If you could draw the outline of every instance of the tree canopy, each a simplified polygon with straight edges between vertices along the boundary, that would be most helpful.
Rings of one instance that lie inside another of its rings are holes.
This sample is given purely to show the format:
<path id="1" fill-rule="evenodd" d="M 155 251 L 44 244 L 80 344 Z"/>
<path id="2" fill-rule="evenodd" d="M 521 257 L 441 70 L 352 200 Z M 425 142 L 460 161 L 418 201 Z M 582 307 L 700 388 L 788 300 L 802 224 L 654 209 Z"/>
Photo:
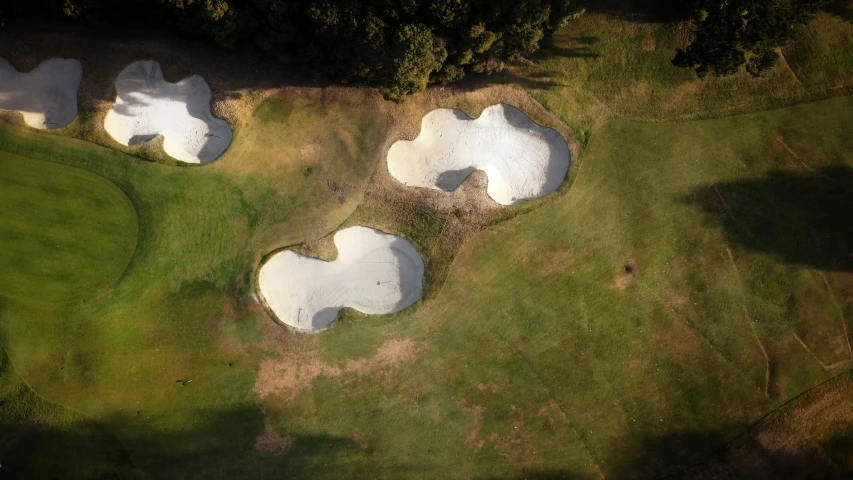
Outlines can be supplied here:
<path id="1" fill-rule="evenodd" d="M 92 25 L 125 25 L 154 27 L 185 35 L 209 39 L 226 48 L 258 48 L 284 61 L 300 64 L 317 73 L 349 83 L 377 85 L 387 98 L 398 99 L 422 90 L 430 83 L 446 83 L 463 78 L 468 72 L 488 72 L 500 68 L 504 62 L 535 52 L 544 36 L 584 11 L 581 0 L 167 0 L 30 0 L 25 8 L 31 16 L 53 16 Z M 0 13 L 6 4 L 17 3 L 12 0 L 0 0 Z"/>
<path id="2" fill-rule="evenodd" d="M 700 78 L 709 74 L 723 76 L 734 74 L 743 67 L 754 76 L 760 76 L 779 61 L 779 55 L 776 50 L 794 40 L 798 27 L 807 23 L 813 14 L 827 4 L 829 0 L 696 0 L 695 12 L 697 24 L 694 41 L 684 50 L 679 49 L 673 61 L 675 65 L 686 68 L 692 68 Z"/>

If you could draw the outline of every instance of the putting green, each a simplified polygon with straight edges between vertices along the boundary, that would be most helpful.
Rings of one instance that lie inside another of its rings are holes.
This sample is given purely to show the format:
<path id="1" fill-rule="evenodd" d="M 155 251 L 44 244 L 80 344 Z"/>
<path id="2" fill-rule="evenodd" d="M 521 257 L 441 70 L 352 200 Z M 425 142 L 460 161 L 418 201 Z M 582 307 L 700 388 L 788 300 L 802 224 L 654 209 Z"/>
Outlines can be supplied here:
<path id="1" fill-rule="evenodd" d="M 116 186 L 104 178 L 77 168 L 0 152 L 0 243 L 3 247 L 0 251 L 0 294 L 37 301 L 70 301 L 82 299 L 93 295 L 116 280 L 128 264 L 136 246 L 138 228 L 135 210 L 128 197 Z"/>

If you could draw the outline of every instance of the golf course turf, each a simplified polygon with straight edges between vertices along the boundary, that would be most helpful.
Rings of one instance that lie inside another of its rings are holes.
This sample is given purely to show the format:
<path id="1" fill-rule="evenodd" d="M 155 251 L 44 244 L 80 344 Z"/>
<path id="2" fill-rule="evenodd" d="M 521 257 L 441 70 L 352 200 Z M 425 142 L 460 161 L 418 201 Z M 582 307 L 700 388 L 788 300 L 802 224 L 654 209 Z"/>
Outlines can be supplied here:
<path id="1" fill-rule="evenodd" d="M 0 279 L 0 293 L 37 301 L 61 301 L 78 300 L 94 294 L 117 279 L 127 265 L 136 246 L 137 234 L 136 213 L 130 201 L 122 191 L 103 178 L 83 170 L 54 163 L 26 158 L 0 151 L 0 216 L 3 220 L 3 228 L 0 232 L 0 265 L 4 275 Z"/>
<path id="2" fill-rule="evenodd" d="M 69 225 L 50 222 L 41 232 L 76 238 L 94 268 L 62 275 L 26 269 L 30 276 L 0 285 L 0 423 L 11 433 L 0 437 L 2 467 L 37 478 L 138 477 L 140 471 L 156 478 L 644 478 L 674 474 L 742 445 L 801 404 L 787 402 L 817 386 L 848 385 L 853 356 L 848 332 L 853 314 L 852 236 L 853 97 L 848 96 L 853 69 L 845 51 L 818 48 L 821 41 L 847 42 L 853 27 L 823 13 L 798 42 L 783 50 L 788 64 L 755 81 L 743 76 L 701 82 L 667 64 L 679 36 L 678 26 L 627 21 L 594 12 L 557 33 L 556 44 L 534 65 L 513 66 L 496 79 L 526 90 L 565 123 L 547 122 L 529 108 L 522 109 L 536 122 L 559 130 L 574 150 L 567 184 L 550 196 L 503 209 L 457 246 L 443 248 L 448 225 L 470 213 L 459 209 L 422 209 L 395 217 L 397 205 L 376 193 L 388 176 L 382 163 L 393 140 L 416 137 L 422 115 L 435 108 L 456 108 L 475 118 L 496 91 L 514 105 L 530 98 L 512 89 L 460 92 L 456 98 L 432 90 L 400 106 L 383 106 L 374 91 L 293 87 L 267 92 L 233 125 L 235 141 L 217 161 L 201 167 L 174 167 L 112 150 L 96 113 L 86 112 L 57 136 L 0 121 L 0 183 L 7 168 L 39 168 L 37 175 L 13 175 L 18 198 L 65 195 L 65 188 L 83 189 L 61 207 L 93 206 L 91 215 Z M 367 316 L 344 308 L 335 327 L 317 335 L 299 335 L 273 322 L 257 298 L 257 272 L 267 254 L 286 247 L 332 261 L 324 246 L 339 229 L 357 223 L 407 238 L 421 253 L 426 267 L 423 300 L 393 315 Z M 43 252 L 28 234 L 9 236 L 8 252 Z M 38 274 L 50 278 L 53 303 L 34 297 Z M 814 442 L 839 459 L 849 454 L 842 434 L 835 443 Z M 0 207 L 1 236 L 23 209 Z M 20 253 L 1 253 L 2 266 L 15 268 Z M 74 457 L 62 445 L 85 444 Z M 86 142 L 62 135 L 83 131 Z"/>

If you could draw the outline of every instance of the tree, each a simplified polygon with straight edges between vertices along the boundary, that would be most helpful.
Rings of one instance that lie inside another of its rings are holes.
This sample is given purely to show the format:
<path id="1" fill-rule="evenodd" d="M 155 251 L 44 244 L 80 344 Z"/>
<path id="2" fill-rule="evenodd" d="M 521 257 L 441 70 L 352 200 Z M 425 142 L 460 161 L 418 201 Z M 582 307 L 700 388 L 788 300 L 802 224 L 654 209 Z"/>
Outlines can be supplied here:
<path id="1" fill-rule="evenodd" d="M 808 23 L 811 18 L 829 0 L 698 0 L 695 13 L 698 24 L 693 41 L 685 50 L 679 49 L 673 61 L 674 65 L 685 68 L 692 68 L 701 79 L 708 75 L 724 76 L 736 73 L 745 65 L 748 72 L 754 76 L 760 76 L 778 63 L 779 55 L 776 50 L 790 43 L 796 37 L 797 27 Z"/>
<path id="2" fill-rule="evenodd" d="M 405 25 L 397 30 L 389 62 L 388 76 L 384 80 L 380 91 L 386 99 L 399 100 L 407 96 L 425 89 L 432 73 L 440 70 L 447 56 L 447 52 L 441 39 L 435 37 L 429 29 L 423 25 Z"/>
<path id="3" fill-rule="evenodd" d="M 156 28 L 199 39 L 208 39 L 223 47 L 232 48 L 248 45 L 258 47 L 280 60 L 299 65 L 314 73 L 346 83 L 379 86 L 386 97 L 398 99 L 422 90 L 430 83 L 446 83 L 461 79 L 470 72 L 488 72 L 501 68 L 503 63 L 534 53 L 546 35 L 583 12 L 583 0 L 164 0 L 30 0 L 23 2 L 0 0 L 0 15 L 12 16 L 4 5 L 26 5 L 26 15 L 38 18 L 53 16 L 93 26 L 123 26 Z"/>

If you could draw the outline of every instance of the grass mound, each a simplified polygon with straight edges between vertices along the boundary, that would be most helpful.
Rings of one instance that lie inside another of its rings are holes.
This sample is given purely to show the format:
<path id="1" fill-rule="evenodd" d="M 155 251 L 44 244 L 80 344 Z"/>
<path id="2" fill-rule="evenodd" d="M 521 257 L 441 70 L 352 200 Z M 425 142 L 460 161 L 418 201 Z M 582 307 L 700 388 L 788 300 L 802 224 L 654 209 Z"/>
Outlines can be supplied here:
<path id="1" fill-rule="evenodd" d="M 134 208 L 127 196 L 107 179 L 80 169 L 0 152 L 0 231 L 0 271 L 0 292 L 20 298 L 43 301 L 69 301 L 88 297 L 115 281 L 126 267 L 136 247 L 137 235 L 137 220 Z"/>

